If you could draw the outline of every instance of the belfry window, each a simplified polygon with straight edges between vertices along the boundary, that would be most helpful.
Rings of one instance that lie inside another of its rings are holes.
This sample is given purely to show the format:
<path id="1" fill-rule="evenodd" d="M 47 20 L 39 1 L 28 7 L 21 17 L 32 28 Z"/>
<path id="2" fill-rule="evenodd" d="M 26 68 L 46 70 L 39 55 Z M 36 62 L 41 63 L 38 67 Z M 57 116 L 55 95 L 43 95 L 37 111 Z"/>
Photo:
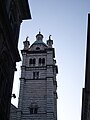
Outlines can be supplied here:
<path id="1" fill-rule="evenodd" d="M 41 58 L 39 58 L 39 64 L 41 64 Z"/>
<path id="2" fill-rule="evenodd" d="M 33 62 L 34 66 L 36 61 L 34 57 Z"/>
<path id="3" fill-rule="evenodd" d="M 45 58 L 42 59 L 42 64 L 45 64 Z"/>
<path id="4" fill-rule="evenodd" d="M 45 58 L 39 58 L 39 65 L 44 65 L 45 63 Z"/>
<path id="5" fill-rule="evenodd" d="M 35 57 L 34 59 L 30 59 L 29 61 L 29 65 L 34 65 L 35 67 L 36 61 Z"/>
<path id="6" fill-rule="evenodd" d="M 33 63 L 31 58 L 30 60 L 30 64 L 32 64 Z"/>

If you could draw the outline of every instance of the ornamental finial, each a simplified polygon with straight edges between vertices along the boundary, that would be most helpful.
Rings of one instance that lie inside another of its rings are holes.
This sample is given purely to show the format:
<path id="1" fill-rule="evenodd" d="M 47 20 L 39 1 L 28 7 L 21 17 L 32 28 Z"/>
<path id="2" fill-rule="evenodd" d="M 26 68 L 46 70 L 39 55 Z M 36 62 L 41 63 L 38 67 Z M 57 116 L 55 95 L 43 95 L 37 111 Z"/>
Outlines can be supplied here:
<path id="1" fill-rule="evenodd" d="M 29 37 L 27 35 L 26 40 L 27 42 Z"/>
<path id="2" fill-rule="evenodd" d="M 49 40 L 51 40 L 51 36 L 53 35 L 49 35 Z"/>
<path id="3" fill-rule="evenodd" d="M 39 34 L 41 34 L 41 31 L 39 27 Z"/>

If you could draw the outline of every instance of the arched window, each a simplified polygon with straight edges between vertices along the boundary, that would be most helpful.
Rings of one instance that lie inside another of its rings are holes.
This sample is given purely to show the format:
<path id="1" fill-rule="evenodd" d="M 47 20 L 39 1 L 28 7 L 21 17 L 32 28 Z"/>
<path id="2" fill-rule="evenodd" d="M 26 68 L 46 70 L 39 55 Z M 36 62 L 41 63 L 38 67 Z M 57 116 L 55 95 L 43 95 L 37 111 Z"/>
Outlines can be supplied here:
<path id="1" fill-rule="evenodd" d="M 35 57 L 34 59 L 30 59 L 29 63 L 30 65 L 34 65 L 35 67 L 36 61 Z"/>
<path id="2" fill-rule="evenodd" d="M 36 61 L 35 57 L 33 60 L 33 64 L 35 65 Z"/>
<path id="3" fill-rule="evenodd" d="M 32 59 L 30 59 L 29 64 L 32 64 L 33 63 Z"/>
<path id="4" fill-rule="evenodd" d="M 39 64 L 41 64 L 41 58 L 39 58 Z"/>
<path id="5" fill-rule="evenodd" d="M 45 64 L 45 58 L 42 59 L 42 64 Z"/>
<path id="6" fill-rule="evenodd" d="M 44 65 L 45 63 L 45 58 L 41 58 L 43 59 L 39 58 L 39 65 Z"/>

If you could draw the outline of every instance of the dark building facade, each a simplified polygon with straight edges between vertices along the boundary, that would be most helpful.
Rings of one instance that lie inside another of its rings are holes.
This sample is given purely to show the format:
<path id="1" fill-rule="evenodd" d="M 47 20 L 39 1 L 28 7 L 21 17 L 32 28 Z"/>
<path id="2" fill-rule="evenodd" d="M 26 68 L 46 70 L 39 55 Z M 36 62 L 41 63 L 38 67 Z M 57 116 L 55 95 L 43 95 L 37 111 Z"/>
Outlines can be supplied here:
<path id="1" fill-rule="evenodd" d="M 86 61 L 86 66 L 85 81 L 85 88 L 83 88 L 82 103 L 82 113 L 81 120 L 90 120 L 90 14 L 88 14 L 88 22 L 87 37 L 87 46 Z"/>
<path id="2" fill-rule="evenodd" d="M 31 16 L 29 8 L 28 0 L 0 0 L 0 120 L 8 120 L 9 118 L 9 112 L 11 100 L 12 88 L 13 84 L 14 72 L 16 69 L 16 62 L 20 61 L 20 56 L 18 50 L 18 41 L 19 35 L 20 25 L 22 21 L 22 20 L 31 19 Z"/>

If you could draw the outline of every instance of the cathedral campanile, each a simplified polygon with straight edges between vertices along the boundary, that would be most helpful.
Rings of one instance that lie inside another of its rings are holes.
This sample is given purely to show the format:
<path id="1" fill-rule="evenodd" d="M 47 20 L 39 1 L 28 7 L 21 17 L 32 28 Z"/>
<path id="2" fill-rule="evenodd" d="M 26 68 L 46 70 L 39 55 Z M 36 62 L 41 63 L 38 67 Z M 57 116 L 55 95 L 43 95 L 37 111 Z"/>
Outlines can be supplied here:
<path id="1" fill-rule="evenodd" d="M 31 46 L 28 40 L 28 36 L 26 39 L 27 40 L 23 42 L 24 44 L 24 49 L 21 51 L 23 60 L 22 62 L 21 71 L 20 86 L 19 101 L 17 113 L 17 120 L 57 120 L 57 87 L 56 74 L 58 73 L 58 69 L 56 63 L 55 56 L 55 52 L 53 46 L 52 48 L 53 42 L 53 40 L 51 40 L 51 36 L 49 36 L 49 40 L 47 40 L 47 44 L 46 45 L 43 41 L 43 35 L 39 32 L 40 33 L 36 35 L 36 40 Z"/>

